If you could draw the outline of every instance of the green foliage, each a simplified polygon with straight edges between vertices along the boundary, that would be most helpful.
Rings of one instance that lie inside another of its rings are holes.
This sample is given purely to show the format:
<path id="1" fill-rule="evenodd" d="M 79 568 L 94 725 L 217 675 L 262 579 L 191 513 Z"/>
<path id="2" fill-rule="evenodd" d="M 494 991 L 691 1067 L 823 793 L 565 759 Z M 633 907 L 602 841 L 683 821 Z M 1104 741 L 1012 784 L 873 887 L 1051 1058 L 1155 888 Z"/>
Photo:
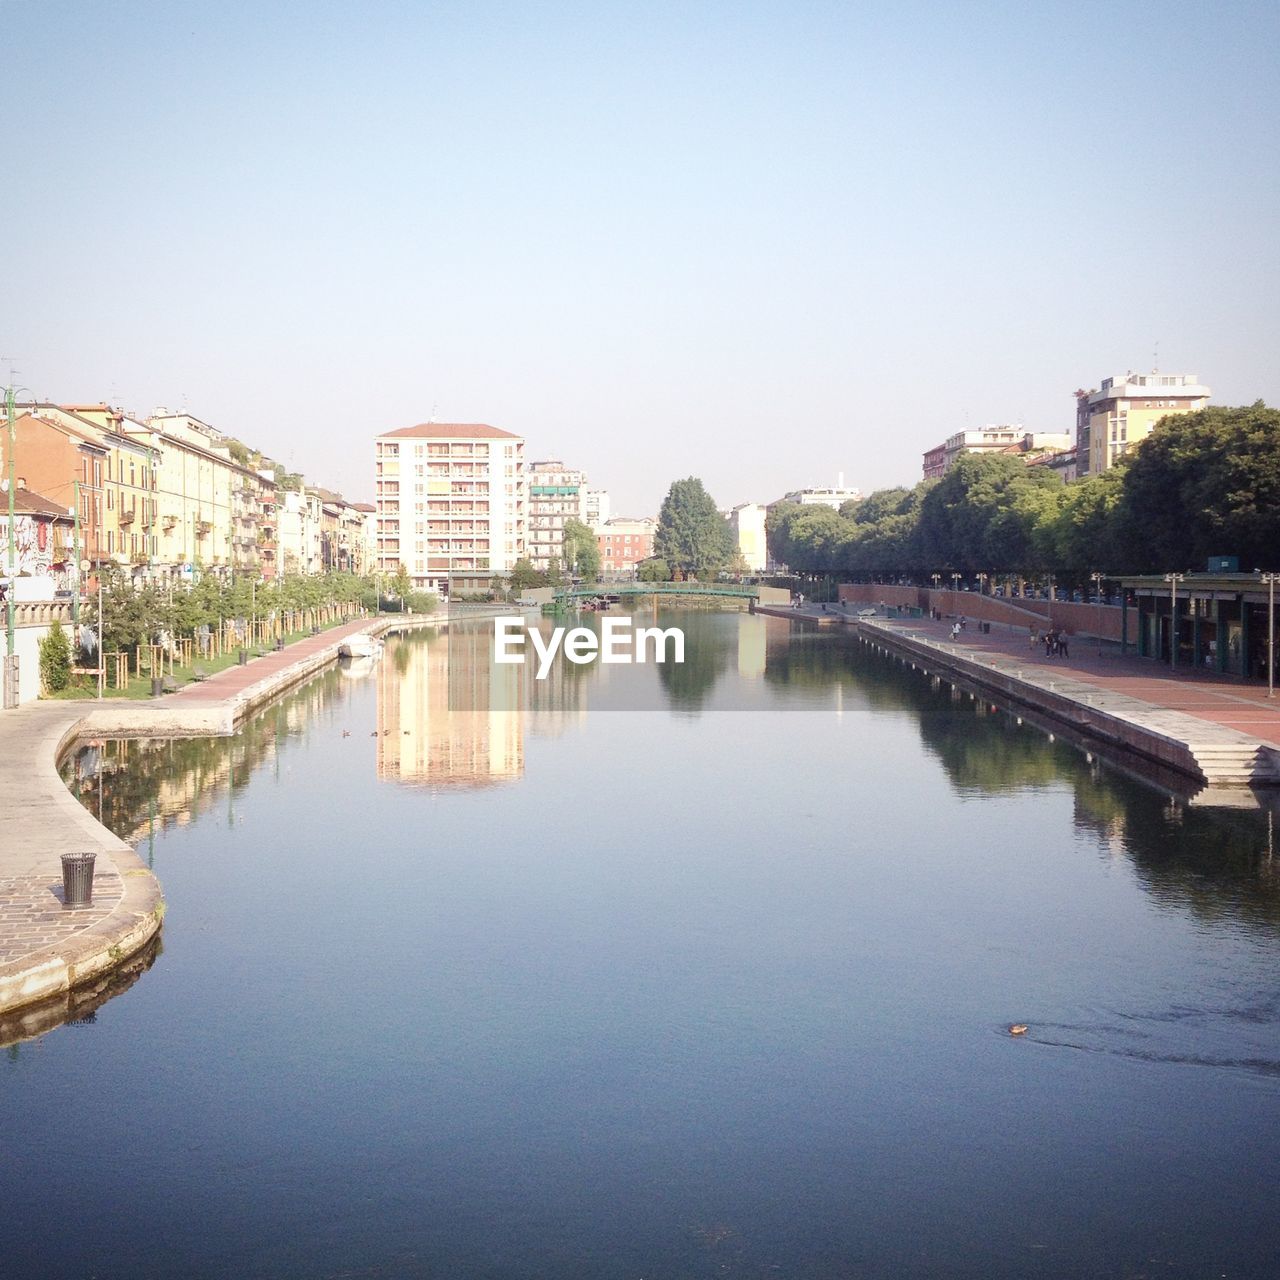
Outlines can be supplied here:
<path id="1" fill-rule="evenodd" d="M 1242 408 L 1211 407 L 1193 413 L 1166 417 L 1136 452 L 1125 474 L 1123 498 L 1126 511 L 1129 554 L 1142 570 L 1202 568 L 1210 555 L 1236 555 L 1245 569 L 1274 569 L 1280 556 L 1280 411 L 1258 402 Z"/>
<path id="2" fill-rule="evenodd" d="M 728 527 L 700 479 L 690 477 L 673 482 L 661 507 L 655 539 L 655 551 L 671 568 L 704 579 L 713 578 L 729 561 L 733 548 Z"/>
<path id="3" fill-rule="evenodd" d="M 528 557 L 521 557 L 516 560 L 509 576 L 510 586 L 513 592 L 519 594 L 526 590 L 541 587 L 548 585 L 548 574 L 535 568 Z"/>
<path id="4" fill-rule="evenodd" d="M 636 568 L 636 573 L 638 581 L 655 582 L 666 582 L 671 580 L 672 576 L 671 568 L 665 559 L 655 556 L 639 562 Z"/>
<path id="5" fill-rule="evenodd" d="M 51 625 L 49 632 L 39 643 L 39 664 L 42 684 L 45 692 L 58 692 L 68 687 L 71 676 L 71 650 L 69 638 L 56 619 Z"/>
<path id="6" fill-rule="evenodd" d="M 1280 558 L 1280 412 L 1259 403 L 1247 407 L 1210 409 L 1166 417 L 1133 453 L 1108 471 L 1065 485 L 1045 467 L 1028 467 L 1016 455 L 962 455 L 943 479 L 878 492 L 834 510 L 785 504 L 771 509 L 765 525 L 772 557 L 799 573 L 924 573 L 944 571 L 1034 574 L 1050 572 L 1083 582 L 1095 569 L 1113 573 L 1202 568 L 1210 555 L 1235 555 L 1249 569 L 1273 567 Z"/>
<path id="7" fill-rule="evenodd" d="M 432 613 L 438 607 L 439 599 L 436 594 L 423 591 L 409 591 L 403 599 L 405 606 L 410 613 Z"/>
<path id="8" fill-rule="evenodd" d="M 601 561 L 596 536 L 586 524 L 574 518 L 565 520 L 563 535 L 563 550 L 564 560 L 573 574 L 586 582 L 596 582 L 599 577 Z"/>

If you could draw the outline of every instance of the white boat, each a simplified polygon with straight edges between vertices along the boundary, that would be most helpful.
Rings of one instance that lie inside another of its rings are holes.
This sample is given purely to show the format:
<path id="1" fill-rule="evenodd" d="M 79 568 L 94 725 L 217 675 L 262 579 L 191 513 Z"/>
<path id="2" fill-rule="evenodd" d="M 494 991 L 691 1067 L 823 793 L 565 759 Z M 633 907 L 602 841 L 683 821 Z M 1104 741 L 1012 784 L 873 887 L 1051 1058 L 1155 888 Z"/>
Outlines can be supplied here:
<path id="1" fill-rule="evenodd" d="M 351 658 L 372 658 L 380 656 L 384 647 L 383 641 L 374 637 L 364 634 L 357 634 L 343 641 L 339 646 L 338 652 L 340 657 Z"/>
<path id="2" fill-rule="evenodd" d="M 355 680 L 369 677 L 374 674 L 377 669 L 377 661 L 375 657 L 359 657 L 342 662 L 338 668 L 342 677 Z"/>

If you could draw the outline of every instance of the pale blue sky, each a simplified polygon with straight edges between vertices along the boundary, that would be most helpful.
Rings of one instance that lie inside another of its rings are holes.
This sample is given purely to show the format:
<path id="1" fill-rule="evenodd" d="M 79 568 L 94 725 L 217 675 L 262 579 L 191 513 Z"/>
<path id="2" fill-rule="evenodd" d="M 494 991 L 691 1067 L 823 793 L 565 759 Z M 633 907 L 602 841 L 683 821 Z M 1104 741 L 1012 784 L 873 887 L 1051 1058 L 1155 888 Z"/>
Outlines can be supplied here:
<path id="1" fill-rule="evenodd" d="M 136 410 L 182 406 L 358 499 L 372 495 L 372 436 L 423 419 L 488 422 L 526 436 L 528 452 L 584 466 L 627 513 L 654 512 L 671 478 L 700 474 L 720 504 L 773 499 L 792 486 L 845 479 L 866 489 L 917 479 L 921 452 L 957 428 L 1017 419 L 1038 430 L 1070 430 L 1075 387 L 1150 365 L 1202 375 L 1218 402 L 1280 401 L 1276 338 L 1280 210 L 1280 4 L 1258 3 L 519 5 L 380 3 L 155 4 L 0 1 L 8 197 L 1 224 L 6 294 L 0 348 L 33 393 L 65 401 L 106 398 Z"/>

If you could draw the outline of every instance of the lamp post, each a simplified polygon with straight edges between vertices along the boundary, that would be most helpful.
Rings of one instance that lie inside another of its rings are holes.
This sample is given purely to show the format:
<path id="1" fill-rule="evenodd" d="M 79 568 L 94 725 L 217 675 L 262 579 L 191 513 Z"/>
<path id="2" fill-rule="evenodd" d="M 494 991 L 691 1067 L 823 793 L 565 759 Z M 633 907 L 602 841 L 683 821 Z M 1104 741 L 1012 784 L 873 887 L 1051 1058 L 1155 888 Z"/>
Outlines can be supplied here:
<path id="1" fill-rule="evenodd" d="M 1268 586 L 1268 643 L 1267 654 L 1268 676 L 1268 698 L 1274 698 L 1275 650 L 1275 587 L 1280 578 L 1280 572 L 1262 572 L 1260 580 Z"/>
<path id="2" fill-rule="evenodd" d="M 1102 638 L 1101 634 L 1102 620 L 1102 585 L 1104 576 L 1101 572 L 1095 571 L 1090 576 L 1095 586 L 1095 596 L 1097 608 L 1097 637 L 1098 653 L 1101 657 L 1102 649 Z"/>
<path id="3" fill-rule="evenodd" d="M 1180 573 L 1169 573 L 1164 575 L 1164 580 L 1171 586 L 1171 613 L 1170 646 L 1171 669 L 1176 669 L 1178 649 L 1177 589 L 1177 585 L 1184 580 L 1185 575 Z"/>
<path id="4" fill-rule="evenodd" d="M 961 576 L 961 574 L 957 572 L 953 572 L 950 576 L 952 581 L 952 589 L 953 593 L 958 591 L 958 582 Z"/>
<path id="5" fill-rule="evenodd" d="M 985 585 L 989 577 L 988 573 L 980 572 L 975 575 L 979 585 L 979 594 L 985 594 Z"/>
<path id="6" fill-rule="evenodd" d="M 8 543 L 8 586 L 6 592 L 6 640 L 7 644 L 6 689 L 10 670 L 15 660 L 16 644 L 15 590 L 16 584 L 16 517 L 15 504 L 16 492 L 15 435 L 16 423 L 14 387 L 10 385 L 6 390 L 7 436 Z"/>

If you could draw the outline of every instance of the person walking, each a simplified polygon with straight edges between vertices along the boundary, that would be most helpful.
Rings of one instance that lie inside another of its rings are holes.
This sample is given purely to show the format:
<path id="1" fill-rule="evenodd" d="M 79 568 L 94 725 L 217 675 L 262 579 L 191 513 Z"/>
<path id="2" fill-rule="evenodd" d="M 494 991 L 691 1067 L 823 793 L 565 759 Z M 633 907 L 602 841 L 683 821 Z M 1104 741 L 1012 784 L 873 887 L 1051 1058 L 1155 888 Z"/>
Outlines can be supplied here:
<path id="1" fill-rule="evenodd" d="M 1069 656 L 1068 639 L 1067 634 L 1064 632 L 1059 634 L 1059 639 L 1058 643 L 1060 656 L 1065 658 Z"/>

